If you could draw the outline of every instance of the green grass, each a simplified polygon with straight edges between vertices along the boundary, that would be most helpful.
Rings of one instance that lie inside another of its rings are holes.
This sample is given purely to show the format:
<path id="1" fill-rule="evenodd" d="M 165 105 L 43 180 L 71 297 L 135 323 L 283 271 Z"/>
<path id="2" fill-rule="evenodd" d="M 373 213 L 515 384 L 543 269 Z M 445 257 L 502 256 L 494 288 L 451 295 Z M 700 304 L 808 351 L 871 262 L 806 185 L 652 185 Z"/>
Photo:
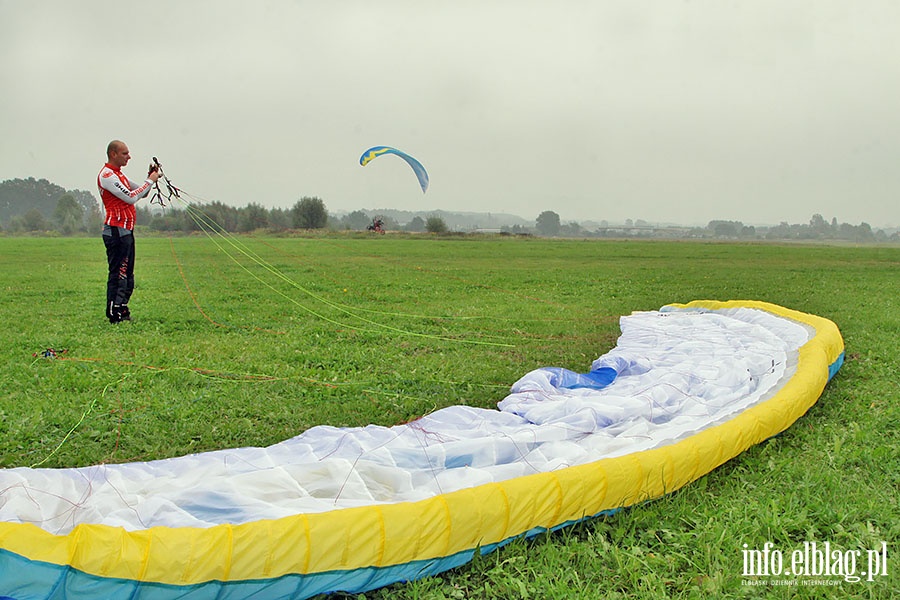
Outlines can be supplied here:
<path id="1" fill-rule="evenodd" d="M 153 459 L 228 447 L 273 444 L 315 425 L 398 424 L 455 403 L 493 408 L 519 376 L 545 364 L 585 371 L 593 359 L 615 346 L 619 315 L 697 299 L 758 299 L 826 317 L 837 323 L 845 338 L 847 363 L 809 413 L 780 436 L 755 447 L 696 482 L 664 498 L 530 540 L 518 540 L 445 575 L 374 591 L 367 598 L 680 598 L 829 597 L 890 598 L 899 586 L 900 480 L 898 340 L 900 336 L 900 248 L 454 237 L 331 235 L 304 237 L 244 237 L 223 246 L 236 262 L 207 237 L 152 238 L 138 235 L 134 321 L 113 327 L 104 320 L 105 258 L 100 239 L 0 237 L 2 308 L 0 312 L 0 382 L 0 466 L 69 466 Z M 865 551 L 889 543 L 889 576 L 873 582 L 787 588 L 742 586 L 742 550 L 771 542 L 787 554 L 810 539 Z M 58 360 L 40 357 L 48 347 L 57 350 Z"/>

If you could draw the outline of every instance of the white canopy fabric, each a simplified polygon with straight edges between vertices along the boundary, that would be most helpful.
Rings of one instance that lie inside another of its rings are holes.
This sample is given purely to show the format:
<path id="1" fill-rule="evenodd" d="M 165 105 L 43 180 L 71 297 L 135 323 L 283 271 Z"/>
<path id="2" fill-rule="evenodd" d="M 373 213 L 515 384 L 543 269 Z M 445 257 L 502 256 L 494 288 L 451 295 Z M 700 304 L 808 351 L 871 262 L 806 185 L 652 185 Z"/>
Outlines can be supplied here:
<path id="1" fill-rule="evenodd" d="M 155 527 L 209 527 L 224 523 L 236 524 L 363 505 L 413 501 L 456 490 L 663 446 L 715 425 L 772 396 L 796 370 L 798 349 L 814 335 L 810 326 L 759 309 L 743 308 L 717 310 L 665 307 L 660 311 L 635 313 L 621 319 L 622 334 L 615 349 L 593 361 L 591 372 L 615 376 L 610 384 L 557 368 L 537 369 L 520 378 L 495 410 L 456 406 L 440 410 L 413 422 L 392 427 L 369 426 L 360 428 L 314 427 L 298 436 L 266 448 L 229 449 L 157 461 L 63 469 L 0 469 L 0 521 L 34 524 L 51 533 L 63 535 L 82 523 L 103 524 L 133 530 Z"/>

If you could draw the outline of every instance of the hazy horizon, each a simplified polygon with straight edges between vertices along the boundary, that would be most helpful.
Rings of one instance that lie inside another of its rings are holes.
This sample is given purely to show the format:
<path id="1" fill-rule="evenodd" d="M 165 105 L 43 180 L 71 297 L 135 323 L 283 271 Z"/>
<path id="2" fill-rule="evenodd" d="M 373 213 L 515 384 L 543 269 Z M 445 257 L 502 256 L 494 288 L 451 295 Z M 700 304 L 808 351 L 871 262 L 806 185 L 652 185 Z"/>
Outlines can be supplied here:
<path id="1" fill-rule="evenodd" d="M 252 2 L 159 0 L 150 6 L 100 1 L 23 3 L 0 0 L 0 112 L 4 117 L 4 140 L 0 148 L 0 179 L 42 177 L 68 189 L 93 190 L 108 140 L 123 139 L 134 156 L 125 173 L 142 178 L 152 155 L 160 158 L 174 182 L 198 197 L 240 207 L 265 197 L 271 207 L 288 207 L 304 196 L 320 197 L 330 210 L 348 212 L 366 207 L 506 213 L 532 218 L 551 209 L 565 222 L 641 220 L 689 225 L 724 219 L 749 224 L 807 223 L 812 215 L 880 228 L 900 226 L 900 77 L 900 3 L 878 0 L 856 5 L 834 0 L 760 1 L 724 4 L 710 0 L 573 1 L 555 4 L 536 0 L 450 3 L 271 0 Z M 358 161 L 364 149 L 380 144 L 395 146 L 421 160 L 432 182 L 424 195 L 408 166 L 396 157 L 384 156 L 361 168 Z"/>

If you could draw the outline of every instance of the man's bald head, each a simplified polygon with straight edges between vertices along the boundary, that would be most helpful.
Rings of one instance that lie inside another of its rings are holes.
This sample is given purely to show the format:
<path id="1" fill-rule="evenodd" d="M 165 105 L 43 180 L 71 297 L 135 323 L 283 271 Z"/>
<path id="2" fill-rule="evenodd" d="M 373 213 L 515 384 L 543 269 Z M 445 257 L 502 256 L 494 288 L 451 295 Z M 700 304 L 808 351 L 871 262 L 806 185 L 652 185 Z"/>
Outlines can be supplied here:
<path id="1" fill-rule="evenodd" d="M 108 163 L 120 168 L 125 166 L 130 159 L 130 153 L 126 144 L 119 140 L 113 140 L 108 144 L 107 153 Z"/>
<path id="2" fill-rule="evenodd" d="M 109 158 L 119 151 L 120 148 L 125 145 L 123 141 L 117 140 L 113 140 L 108 143 L 107 149 L 107 157 Z"/>

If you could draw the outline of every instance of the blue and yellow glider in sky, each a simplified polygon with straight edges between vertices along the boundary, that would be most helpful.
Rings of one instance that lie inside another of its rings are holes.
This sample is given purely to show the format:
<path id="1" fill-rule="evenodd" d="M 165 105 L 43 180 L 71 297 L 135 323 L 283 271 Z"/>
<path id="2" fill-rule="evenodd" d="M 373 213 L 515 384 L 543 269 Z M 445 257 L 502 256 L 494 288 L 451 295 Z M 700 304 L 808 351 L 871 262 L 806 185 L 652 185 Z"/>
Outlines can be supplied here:
<path id="1" fill-rule="evenodd" d="M 414 172 L 424 193 L 426 192 L 429 184 L 429 176 L 423 165 L 416 159 L 409 155 L 395 148 L 386 146 L 374 146 L 363 153 L 360 158 L 360 165 L 365 166 L 374 159 L 385 154 L 393 154 L 400 157 L 407 162 Z"/>

